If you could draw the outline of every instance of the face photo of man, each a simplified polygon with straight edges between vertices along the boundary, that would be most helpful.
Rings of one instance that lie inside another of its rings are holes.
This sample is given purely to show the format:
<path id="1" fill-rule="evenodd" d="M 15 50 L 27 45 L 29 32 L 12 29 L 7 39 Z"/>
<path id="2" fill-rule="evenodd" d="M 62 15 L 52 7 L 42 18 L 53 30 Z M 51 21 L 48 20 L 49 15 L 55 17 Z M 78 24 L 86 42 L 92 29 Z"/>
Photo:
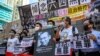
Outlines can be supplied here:
<path id="1" fill-rule="evenodd" d="M 44 47 L 48 45 L 51 38 L 51 34 L 50 36 L 49 32 L 41 32 L 37 35 L 39 36 L 38 42 L 37 46 L 38 44 L 38 47 Z"/>

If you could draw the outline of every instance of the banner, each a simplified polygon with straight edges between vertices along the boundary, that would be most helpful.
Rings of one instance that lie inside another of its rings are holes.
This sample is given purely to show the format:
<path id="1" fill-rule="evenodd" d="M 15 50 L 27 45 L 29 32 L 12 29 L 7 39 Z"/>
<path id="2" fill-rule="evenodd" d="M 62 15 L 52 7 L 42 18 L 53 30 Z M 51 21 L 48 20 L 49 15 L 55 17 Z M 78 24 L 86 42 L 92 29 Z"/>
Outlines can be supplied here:
<path id="1" fill-rule="evenodd" d="M 68 10 L 68 15 L 70 18 L 74 18 L 79 19 L 84 18 L 84 12 L 88 10 L 89 6 L 88 4 L 84 4 L 86 5 L 81 5 L 73 7 L 69 7 Z"/>
<path id="2" fill-rule="evenodd" d="M 19 14 L 25 18 L 30 18 L 32 15 L 30 5 L 27 5 L 19 7 L 18 6 L 19 10 Z"/>
<path id="3" fill-rule="evenodd" d="M 87 4 L 91 3 L 91 0 L 79 0 L 80 2 L 80 4 Z"/>
<path id="4" fill-rule="evenodd" d="M 68 0 L 68 7 L 75 6 L 79 5 L 79 1 L 77 0 Z"/>
<path id="5" fill-rule="evenodd" d="M 24 28 L 28 28 L 26 29 L 30 28 L 33 28 L 34 22 L 33 24 L 34 20 L 34 18 L 32 18 L 31 6 L 29 5 L 24 5 L 26 6 L 22 6 L 18 7 L 19 11 L 20 19 L 21 19 L 21 23 L 23 27 Z M 32 20 L 33 22 L 31 22 Z"/>
<path id="6" fill-rule="evenodd" d="M 62 9 L 59 9 L 58 11 L 58 15 L 59 17 L 63 17 L 67 15 L 68 13 L 68 9 L 66 8 Z"/>
<path id="7" fill-rule="evenodd" d="M 39 2 L 40 14 L 47 13 L 48 13 L 47 1 L 48 0 L 40 0 Z"/>
<path id="8" fill-rule="evenodd" d="M 67 8 L 68 6 L 68 1 L 66 0 L 58 0 L 59 4 L 59 8 Z"/>
<path id="9" fill-rule="evenodd" d="M 34 52 L 35 51 L 34 55 L 37 56 L 54 56 L 54 52 L 55 50 L 53 38 L 54 36 L 54 29 L 52 28 L 48 28 L 50 29 L 46 29 L 39 31 L 35 34 L 36 40 L 37 41 L 34 46 L 35 46 L 34 50 L 35 48 Z"/>
<path id="10" fill-rule="evenodd" d="M 57 21 L 61 21 L 62 19 L 62 17 L 52 17 L 54 18 L 49 18 L 49 20 Z"/>
<path id="11" fill-rule="evenodd" d="M 58 0 L 47 0 L 48 8 L 49 11 L 52 11 L 58 9 L 59 5 L 58 4 Z"/>
<path id="12" fill-rule="evenodd" d="M 0 53 L 1 55 L 5 55 L 6 47 L 0 47 Z"/>
<path id="13" fill-rule="evenodd" d="M 33 42 L 33 38 L 23 38 L 22 42 L 21 43 L 21 47 L 30 47 L 31 46 Z"/>
<path id="14" fill-rule="evenodd" d="M 39 3 L 33 3 L 32 5 L 31 3 L 31 8 L 32 14 L 33 16 L 38 15 L 39 15 Z"/>

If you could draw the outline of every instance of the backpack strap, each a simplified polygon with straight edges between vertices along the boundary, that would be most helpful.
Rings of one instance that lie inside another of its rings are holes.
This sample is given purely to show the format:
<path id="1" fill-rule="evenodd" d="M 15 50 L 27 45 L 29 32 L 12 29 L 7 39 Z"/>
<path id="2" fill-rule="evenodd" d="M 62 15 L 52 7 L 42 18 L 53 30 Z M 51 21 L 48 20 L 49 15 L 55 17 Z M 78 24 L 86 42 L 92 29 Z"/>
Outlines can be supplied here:
<path id="1" fill-rule="evenodd" d="M 73 26 L 72 29 L 73 36 L 75 36 L 76 32 L 75 34 L 75 26 Z"/>

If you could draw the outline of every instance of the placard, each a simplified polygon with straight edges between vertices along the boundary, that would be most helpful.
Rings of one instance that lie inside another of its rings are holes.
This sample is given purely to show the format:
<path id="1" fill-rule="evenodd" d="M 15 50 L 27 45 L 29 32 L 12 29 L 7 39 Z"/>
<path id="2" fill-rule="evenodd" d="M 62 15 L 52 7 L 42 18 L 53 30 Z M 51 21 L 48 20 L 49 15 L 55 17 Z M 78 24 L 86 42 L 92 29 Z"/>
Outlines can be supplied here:
<path id="1" fill-rule="evenodd" d="M 35 15 L 39 15 L 39 3 L 34 3 L 32 4 L 31 5 L 31 9 L 33 17 Z"/>
<path id="2" fill-rule="evenodd" d="M 49 11 L 52 11 L 58 9 L 59 6 L 58 1 L 59 0 L 47 0 L 48 8 Z"/>
<path id="3" fill-rule="evenodd" d="M 70 55 L 71 49 L 70 42 L 60 42 L 56 44 L 55 51 L 55 55 Z"/>
<path id="4" fill-rule="evenodd" d="M 53 46 L 55 46 L 54 43 L 53 39 L 54 35 L 54 29 L 53 28 L 49 28 L 47 29 L 41 30 L 37 32 L 36 31 L 35 38 L 37 42 L 36 41 L 35 46 L 34 50 L 35 48 L 34 53 L 35 51 L 34 55 L 37 56 L 54 56 L 55 47 Z"/>
<path id="5" fill-rule="evenodd" d="M 29 5 L 24 5 L 26 6 L 22 6 L 18 7 L 19 11 L 20 18 L 21 20 L 21 26 L 22 24 L 24 30 L 24 28 L 28 29 L 33 27 L 34 23 L 33 24 L 34 20 L 34 18 L 32 18 L 31 6 Z M 32 20 L 33 22 L 31 22 Z"/>
<path id="6" fill-rule="evenodd" d="M 78 0 L 68 0 L 68 7 L 75 6 L 79 5 L 79 4 Z"/>
<path id="7" fill-rule="evenodd" d="M 21 43 L 21 47 L 28 47 L 32 46 L 33 40 L 33 38 L 23 38 L 22 42 Z"/>
<path id="8" fill-rule="evenodd" d="M 59 8 L 68 8 L 68 0 L 58 0 L 59 4 Z"/>
<path id="9" fill-rule="evenodd" d="M 89 37 L 85 35 L 81 36 L 74 37 L 74 41 L 73 42 L 74 49 L 85 49 L 94 48 L 93 40 L 89 39 Z M 76 40 L 75 41 L 75 39 L 76 39 Z"/>
<path id="10" fill-rule="evenodd" d="M 40 14 L 47 13 L 48 13 L 47 1 L 48 0 L 40 0 L 39 2 Z"/>

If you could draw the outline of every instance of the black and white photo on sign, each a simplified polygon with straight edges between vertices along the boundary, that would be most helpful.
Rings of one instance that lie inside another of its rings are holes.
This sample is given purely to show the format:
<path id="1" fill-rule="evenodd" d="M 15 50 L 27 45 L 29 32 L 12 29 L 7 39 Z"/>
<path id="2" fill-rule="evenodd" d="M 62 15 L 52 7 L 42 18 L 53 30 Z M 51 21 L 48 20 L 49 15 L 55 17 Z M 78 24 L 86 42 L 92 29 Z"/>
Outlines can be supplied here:
<path id="1" fill-rule="evenodd" d="M 48 13 L 47 1 L 48 0 L 43 0 L 39 1 L 39 4 L 40 14 L 47 13 Z"/>
<path id="2" fill-rule="evenodd" d="M 81 40 L 77 40 L 79 41 L 73 41 L 73 45 L 75 49 L 82 49 L 83 47 L 83 41 Z"/>
<path id="3" fill-rule="evenodd" d="M 93 40 L 91 40 L 87 37 L 84 35 L 85 36 L 81 36 L 81 38 L 77 40 L 77 39 L 73 41 L 73 45 L 75 49 L 80 49 L 89 48 L 93 48 L 94 47 L 93 42 Z"/>
<path id="4" fill-rule="evenodd" d="M 55 53 L 54 49 L 55 51 L 55 43 L 53 42 L 54 30 L 53 28 L 47 28 L 49 29 L 44 29 L 37 32 L 36 33 L 35 37 L 36 35 L 36 39 L 37 43 L 36 41 L 34 50 L 35 54 L 33 55 L 38 56 L 54 56 L 54 51 Z"/>
<path id="5" fill-rule="evenodd" d="M 49 43 L 51 39 L 51 34 L 50 36 L 49 32 L 39 32 L 38 35 L 39 36 L 38 41 L 38 45 L 36 46 L 41 47 L 43 47 L 44 45 L 44 47 L 49 45 Z"/>
<path id="6" fill-rule="evenodd" d="M 58 0 L 47 0 L 48 8 L 49 11 L 58 9 L 59 5 L 58 4 Z"/>
<path id="7" fill-rule="evenodd" d="M 89 37 L 88 36 L 84 36 L 83 39 L 83 48 L 93 48 L 94 47 L 93 42 L 93 40 L 89 39 Z"/>
<path id="8" fill-rule="evenodd" d="M 86 4 L 91 2 L 91 0 L 80 0 L 80 4 Z"/>
<path id="9" fill-rule="evenodd" d="M 59 8 L 64 8 L 68 7 L 68 1 L 66 0 L 58 0 L 59 4 Z"/>
<path id="10" fill-rule="evenodd" d="M 77 0 L 68 0 L 68 6 L 71 7 L 69 6 L 74 6 L 79 5 L 79 1 Z"/>
<path id="11" fill-rule="evenodd" d="M 55 55 L 70 55 L 70 50 L 71 46 L 70 48 L 70 43 L 66 42 L 60 42 L 56 44 L 55 51 Z"/>
<path id="12" fill-rule="evenodd" d="M 35 15 L 39 15 L 39 3 L 38 2 L 36 3 L 31 4 L 31 9 L 33 17 Z"/>

